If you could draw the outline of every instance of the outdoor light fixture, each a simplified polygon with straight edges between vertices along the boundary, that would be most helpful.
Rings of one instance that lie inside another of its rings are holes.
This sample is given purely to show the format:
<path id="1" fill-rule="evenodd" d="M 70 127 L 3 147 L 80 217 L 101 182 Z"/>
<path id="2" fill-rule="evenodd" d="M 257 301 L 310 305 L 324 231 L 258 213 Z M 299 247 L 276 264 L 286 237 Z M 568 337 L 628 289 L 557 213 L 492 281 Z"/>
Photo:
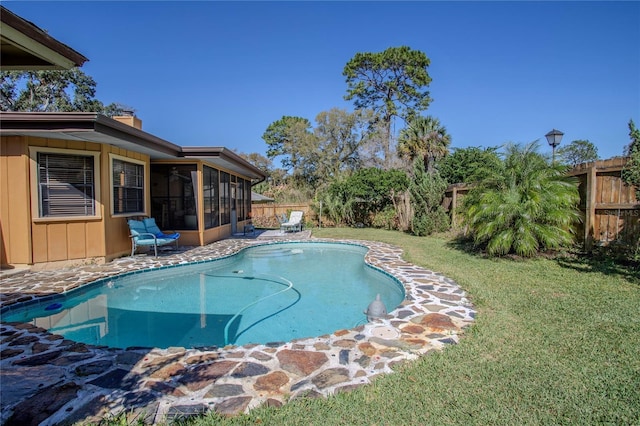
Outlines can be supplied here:
<path id="1" fill-rule="evenodd" d="M 554 129 L 553 130 L 546 134 L 545 136 L 549 144 L 552 148 L 552 165 L 555 161 L 555 148 L 559 145 L 564 134 L 564 133 L 558 130 Z"/>

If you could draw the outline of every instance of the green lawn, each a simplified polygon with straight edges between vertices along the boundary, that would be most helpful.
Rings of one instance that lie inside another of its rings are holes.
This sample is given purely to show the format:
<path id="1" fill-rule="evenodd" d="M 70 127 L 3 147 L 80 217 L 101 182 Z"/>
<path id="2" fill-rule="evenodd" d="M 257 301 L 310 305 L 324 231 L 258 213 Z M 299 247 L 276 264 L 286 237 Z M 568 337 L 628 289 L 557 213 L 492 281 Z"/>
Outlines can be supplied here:
<path id="1" fill-rule="evenodd" d="M 378 378 L 374 384 L 324 399 L 304 399 L 293 401 L 278 409 L 259 408 L 246 415 L 225 419 L 214 414 L 188 423 L 196 425 L 224 424 L 383 425 L 407 425 L 422 424 L 445 425 L 601 424 L 640 425 L 640 271 L 618 268 L 614 265 L 583 262 L 568 259 L 556 260 L 541 259 L 522 261 L 486 259 L 459 249 L 445 239 L 415 237 L 395 232 L 369 229 L 321 229 L 313 232 L 319 237 L 378 240 L 394 244 L 403 248 L 408 261 L 442 273 L 456 280 L 469 294 L 478 312 L 476 323 L 464 336 L 460 343 L 443 351 L 406 364 L 395 373 Z"/>

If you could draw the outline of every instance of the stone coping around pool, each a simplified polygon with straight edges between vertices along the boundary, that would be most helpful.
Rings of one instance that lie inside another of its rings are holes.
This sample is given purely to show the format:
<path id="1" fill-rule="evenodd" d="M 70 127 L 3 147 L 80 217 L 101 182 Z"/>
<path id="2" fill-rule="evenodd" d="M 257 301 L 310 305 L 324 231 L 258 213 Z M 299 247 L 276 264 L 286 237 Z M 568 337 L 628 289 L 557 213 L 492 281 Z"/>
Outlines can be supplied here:
<path id="1" fill-rule="evenodd" d="M 395 365 L 458 342 L 465 328 L 474 321 L 475 313 L 463 290 L 453 281 L 439 274 L 411 264 L 402 259 L 402 249 L 388 244 L 368 241 L 321 239 L 314 238 L 305 242 L 338 242 L 368 247 L 365 262 L 397 278 L 405 288 L 405 298 L 401 305 L 383 318 L 352 329 L 338 330 L 329 335 L 277 343 L 190 349 L 180 348 L 141 348 L 113 349 L 74 342 L 29 324 L 0 323 L 0 398 L 2 402 L 0 424 L 54 424 L 62 422 L 97 422 L 104 417 L 126 412 L 130 420 L 143 419 L 147 424 L 182 418 L 212 410 L 228 415 L 244 412 L 261 405 L 280 406 L 290 399 L 325 396 L 370 383 L 378 375 L 391 372 Z M 104 278 L 130 272 L 211 260 L 232 255 L 250 246 L 282 243 L 274 241 L 228 239 L 202 247 L 197 247 L 156 258 L 142 255 L 117 259 L 105 265 L 88 265 L 66 270 L 18 273 L 1 278 L 0 306 L 5 310 L 36 298 L 46 298 Z"/>

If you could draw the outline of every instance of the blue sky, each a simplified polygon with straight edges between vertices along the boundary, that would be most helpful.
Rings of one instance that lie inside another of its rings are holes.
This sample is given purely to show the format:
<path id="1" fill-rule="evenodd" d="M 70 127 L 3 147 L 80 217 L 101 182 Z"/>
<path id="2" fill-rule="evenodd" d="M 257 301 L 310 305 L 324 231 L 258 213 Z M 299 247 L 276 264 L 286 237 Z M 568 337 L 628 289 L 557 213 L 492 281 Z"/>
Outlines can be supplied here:
<path id="1" fill-rule="evenodd" d="M 83 1 L 65 2 L 3 1 L 4 6 L 42 28 L 90 59 L 82 69 L 97 81 L 97 98 L 106 103 L 117 102 L 134 107 L 147 132 L 182 146 L 223 146 L 243 152 L 266 153 L 266 145 L 261 137 L 268 125 L 285 115 L 301 116 L 314 122 L 317 114 L 335 107 L 352 110 L 352 103 L 343 100 L 347 87 L 342 72 L 346 63 L 358 52 L 376 52 L 403 45 L 422 51 L 430 58 L 430 94 L 434 100 L 424 115 L 436 116 L 452 135 L 452 147 L 497 146 L 508 142 L 525 143 L 540 139 L 541 152 L 551 152 L 543 135 L 554 127 L 564 132 L 563 146 L 576 139 L 587 139 L 596 145 L 601 159 L 621 155 L 629 141 L 628 123 L 631 118 L 640 127 L 640 2 L 524 2 L 520 1 L 386 2 L 259 2 Z"/>

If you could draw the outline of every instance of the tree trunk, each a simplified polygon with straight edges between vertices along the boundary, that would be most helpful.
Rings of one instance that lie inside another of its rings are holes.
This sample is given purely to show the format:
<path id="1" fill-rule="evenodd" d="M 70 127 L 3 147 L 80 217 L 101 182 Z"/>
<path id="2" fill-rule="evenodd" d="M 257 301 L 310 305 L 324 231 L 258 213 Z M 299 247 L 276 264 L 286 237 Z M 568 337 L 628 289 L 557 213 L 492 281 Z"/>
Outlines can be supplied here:
<path id="1" fill-rule="evenodd" d="M 391 152 L 391 116 L 387 116 L 384 118 L 385 122 L 385 133 L 386 131 L 385 139 L 383 143 L 384 157 L 384 169 L 387 170 L 391 169 L 392 163 Z"/>
<path id="2" fill-rule="evenodd" d="M 410 229 L 412 217 L 413 217 L 413 209 L 411 204 L 410 195 L 409 191 L 407 190 L 402 193 L 397 195 L 392 191 L 391 195 L 395 210 L 397 214 L 399 230 L 406 231 Z"/>

